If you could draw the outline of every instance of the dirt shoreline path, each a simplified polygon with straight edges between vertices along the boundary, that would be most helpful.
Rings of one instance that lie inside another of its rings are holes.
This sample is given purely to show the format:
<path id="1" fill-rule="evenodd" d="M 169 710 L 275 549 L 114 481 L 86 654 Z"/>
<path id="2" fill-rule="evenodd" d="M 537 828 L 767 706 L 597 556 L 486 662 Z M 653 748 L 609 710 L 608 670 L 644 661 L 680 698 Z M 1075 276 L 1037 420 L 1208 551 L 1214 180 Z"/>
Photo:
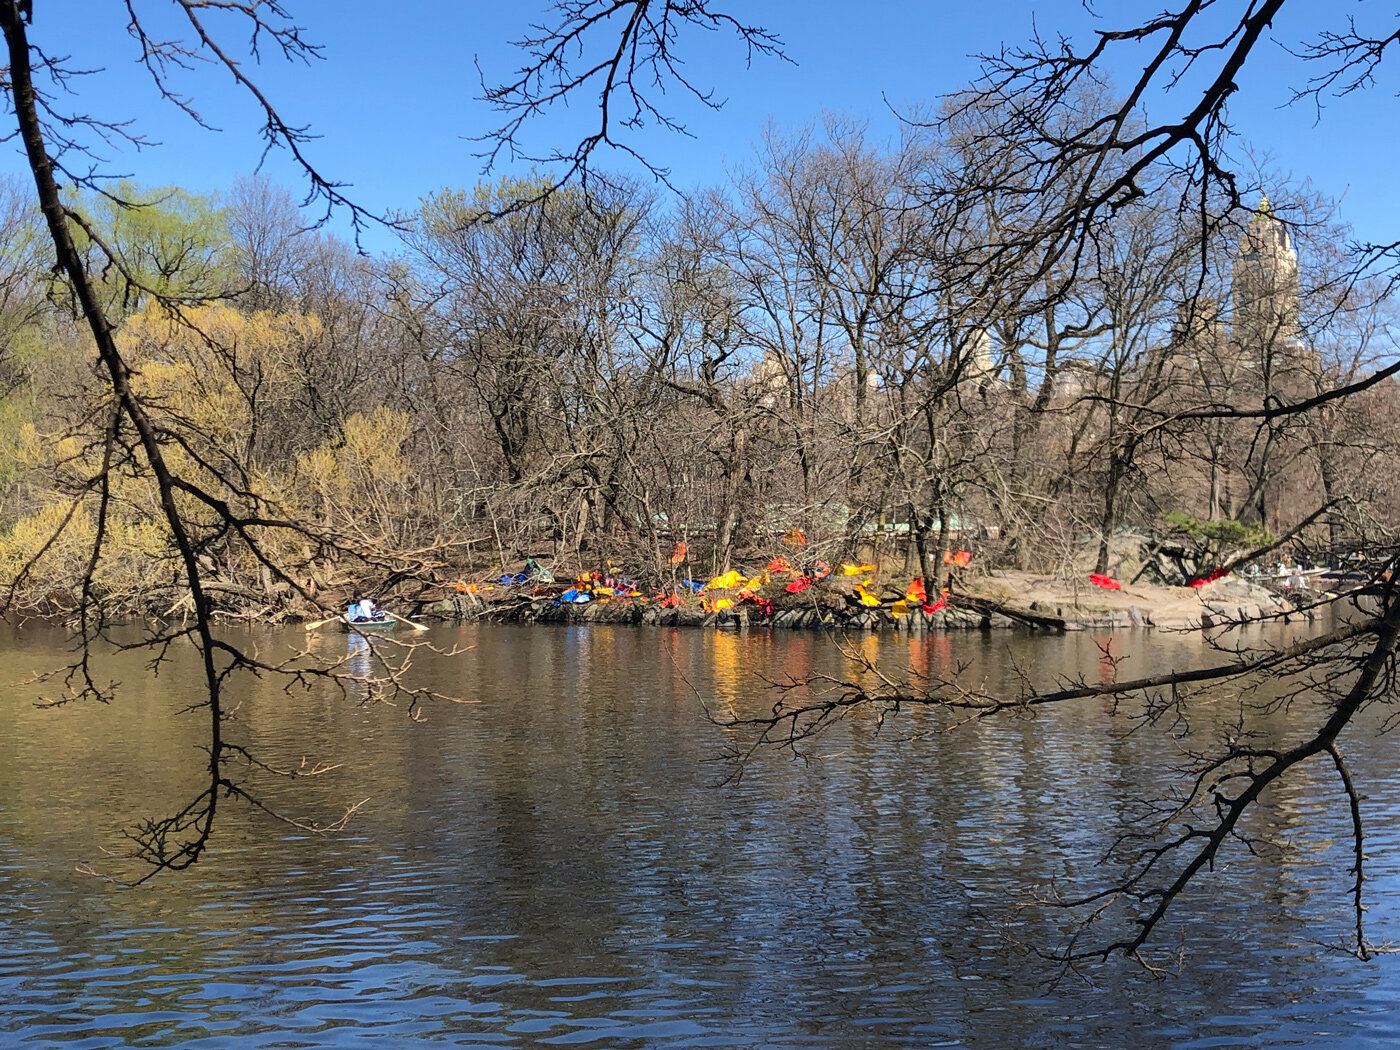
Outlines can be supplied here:
<path id="1" fill-rule="evenodd" d="M 1167 586 L 1147 583 L 1124 584 L 1121 590 L 1105 589 L 1085 580 L 1066 580 L 1024 572 L 1001 570 L 968 580 L 968 594 L 987 599 L 1096 626 L 1103 620 L 1129 621 L 1123 626 L 1147 626 L 1176 629 L 1192 628 L 1269 615 L 1293 614 L 1298 611 L 1294 604 L 1267 586 L 1238 577 L 1227 577 L 1196 588 Z"/>

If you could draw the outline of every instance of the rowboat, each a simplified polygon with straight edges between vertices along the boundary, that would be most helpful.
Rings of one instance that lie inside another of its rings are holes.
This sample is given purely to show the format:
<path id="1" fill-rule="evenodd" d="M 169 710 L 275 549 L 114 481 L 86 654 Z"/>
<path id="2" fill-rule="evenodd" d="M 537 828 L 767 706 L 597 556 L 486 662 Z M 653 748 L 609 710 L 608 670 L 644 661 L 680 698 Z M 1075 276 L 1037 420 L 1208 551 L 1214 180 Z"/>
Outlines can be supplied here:
<path id="1" fill-rule="evenodd" d="M 350 621 L 341 616 L 341 628 L 344 633 L 382 633 L 393 630 L 397 622 L 392 618 L 387 616 L 379 619 Z"/>

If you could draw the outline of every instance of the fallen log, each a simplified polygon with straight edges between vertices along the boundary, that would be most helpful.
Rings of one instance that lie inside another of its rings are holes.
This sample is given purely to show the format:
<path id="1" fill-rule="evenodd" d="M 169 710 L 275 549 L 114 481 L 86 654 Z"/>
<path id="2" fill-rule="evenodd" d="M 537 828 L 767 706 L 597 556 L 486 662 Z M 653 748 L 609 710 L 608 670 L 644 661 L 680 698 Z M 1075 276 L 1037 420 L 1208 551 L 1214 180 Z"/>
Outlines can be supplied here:
<path id="1" fill-rule="evenodd" d="M 1062 617 L 1046 615 L 1005 603 L 963 594 L 950 592 L 947 596 L 947 602 L 952 607 L 969 609 L 987 615 L 998 614 L 1034 627 L 1059 631 L 1061 632 L 1079 629 L 1076 625 Z"/>

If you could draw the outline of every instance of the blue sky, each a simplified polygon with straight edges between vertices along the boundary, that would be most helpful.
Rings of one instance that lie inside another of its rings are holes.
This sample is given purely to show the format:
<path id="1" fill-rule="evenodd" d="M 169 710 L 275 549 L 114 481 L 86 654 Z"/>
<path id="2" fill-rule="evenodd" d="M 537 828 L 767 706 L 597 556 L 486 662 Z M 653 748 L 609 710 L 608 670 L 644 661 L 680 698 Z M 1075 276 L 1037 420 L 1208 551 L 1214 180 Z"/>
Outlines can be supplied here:
<path id="1" fill-rule="evenodd" d="M 676 92 L 667 98 L 667 112 L 690 126 L 694 139 L 659 131 L 643 134 L 635 143 L 682 188 L 722 182 L 727 167 L 745 163 L 768 120 L 782 130 L 817 120 L 825 109 L 868 119 L 877 137 L 894 137 L 898 124 L 888 108 L 927 103 L 965 84 L 977 71 L 970 54 L 1025 40 L 1033 28 L 1081 34 L 1092 25 L 1111 26 L 1120 12 L 1160 10 L 1158 3 L 1102 0 L 1098 23 L 1073 0 L 925 0 L 918 2 L 807 0 L 733 0 L 732 8 L 781 35 L 793 63 L 760 58 L 748 69 L 734 39 L 701 33 L 681 42 L 690 73 L 727 102 L 717 113 Z M 409 209 L 438 187 L 468 188 L 483 177 L 474 137 L 492 127 L 496 117 L 481 103 L 476 61 L 493 81 L 508 75 L 521 59 L 507 44 L 544 16 L 544 4 L 449 0 L 400 0 L 392 4 L 347 0 L 285 0 L 310 39 L 324 45 L 324 60 L 306 66 L 268 60 L 254 75 L 291 123 L 307 124 L 321 136 L 308 151 L 326 175 L 353 185 L 353 197 L 373 210 Z M 222 71 L 202 71 L 179 82 L 221 132 L 202 131 L 153 93 L 126 32 L 123 6 L 113 0 L 39 2 L 31 38 L 50 54 L 71 54 L 73 66 L 102 70 L 80 81 L 81 108 L 97 117 L 126 120 L 163 145 L 139 152 L 108 150 L 109 170 L 131 175 L 146 185 L 178 184 L 201 193 L 223 188 L 258 163 L 257 113 Z M 1285 106 L 1289 86 L 1301 84 L 1308 71 L 1273 42 L 1258 54 L 1242 79 L 1231 111 L 1262 167 L 1308 177 L 1319 191 L 1344 199 L 1342 215 L 1368 238 L 1400 237 L 1392 206 L 1396 151 L 1393 141 L 1394 83 L 1332 104 L 1318 121 L 1310 105 Z M 1318 20 L 1354 6 L 1341 0 L 1293 0 L 1274 29 L 1279 42 L 1292 43 L 1309 36 Z M 581 99 L 535 130 L 541 143 L 568 143 L 594 114 Z M 136 0 L 157 28 L 174 29 L 162 0 Z M 275 181 L 296 185 L 292 170 L 275 157 L 265 170 Z M 0 150 L 0 166 L 22 170 L 15 142 Z M 1175 115 L 1181 102 L 1153 102 L 1154 116 Z M 389 248 L 388 237 L 371 237 L 369 248 Z M 1132 75 L 1132 56 L 1125 56 L 1120 81 Z"/>

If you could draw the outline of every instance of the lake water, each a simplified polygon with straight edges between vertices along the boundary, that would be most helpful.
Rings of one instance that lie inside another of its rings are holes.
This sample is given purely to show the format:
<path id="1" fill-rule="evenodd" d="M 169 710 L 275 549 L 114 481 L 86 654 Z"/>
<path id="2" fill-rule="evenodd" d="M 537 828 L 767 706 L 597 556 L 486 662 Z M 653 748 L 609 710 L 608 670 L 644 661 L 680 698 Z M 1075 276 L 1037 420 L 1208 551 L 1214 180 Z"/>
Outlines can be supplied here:
<path id="1" fill-rule="evenodd" d="M 1157 937 L 1159 961 L 1183 950 L 1180 974 L 1160 980 L 1120 957 L 1059 981 L 1037 951 L 1060 944 L 1062 917 L 1029 904 L 1055 880 L 1095 886 L 1098 860 L 1140 798 L 1158 798 L 1189 740 L 1160 728 L 1131 733 L 1104 701 L 1085 701 L 1031 718 L 1006 717 L 943 733 L 931 714 L 906 711 L 877 732 L 871 717 L 853 716 L 802 761 L 761 757 L 738 783 L 723 784 L 725 734 L 706 717 L 759 713 L 775 699 L 768 680 L 847 672 L 841 654 L 820 634 L 613 628 L 451 627 L 433 628 L 433 643 L 473 647 L 454 658 L 419 657 L 415 679 L 469 703 L 429 703 L 416 723 L 403 707 L 363 706 L 325 690 L 285 694 L 279 681 L 242 681 L 229 735 L 271 763 L 339 762 L 334 773 L 295 784 L 255 775 L 250 782 L 282 812 L 319 821 L 367 798 L 344 833 L 316 836 L 226 802 L 210 853 L 192 870 L 127 889 L 76 870 L 127 871 L 105 853 L 136 818 L 164 815 L 198 779 L 203 715 L 178 713 L 199 691 L 193 662 L 179 656 L 153 679 L 138 655 L 106 658 L 100 670 L 124 683 L 117 703 L 38 711 L 24 678 L 64 660 L 63 636 L 32 627 L 0 637 L 0 716 L 0 1047 L 464 1047 L 1161 1047 L 1394 1046 L 1400 1037 L 1400 971 L 1388 954 L 1364 963 L 1326 946 L 1348 935 L 1348 818 L 1330 765 L 1318 764 L 1270 796 L 1254 827 L 1284 845 L 1255 857 L 1233 847 Z M 887 667 L 949 673 L 1008 689 L 1019 675 L 1110 674 L 1093 637 L 1003 634 L 862 638 L 854 644 Z M 1390 739 L 1359 726 L 1342 743 L 1366 798 L 1372 940 L 1400 939 L 1400 800 Z M 1213 659 L 1197 637 L 1124 633 L 1112 639 L 1124 677 Z M 1235 708 L 1226 698 L 1193 708 L 1191 740 L 1203 745 Z M 239 635 L 271 657 L 302 641 L 301 632 Z M 347 638 L 330 634 L 313 642 L 323 656 L 345 656 Z M 1282 735 L 1299 710 L 1263 720 Z"/>

